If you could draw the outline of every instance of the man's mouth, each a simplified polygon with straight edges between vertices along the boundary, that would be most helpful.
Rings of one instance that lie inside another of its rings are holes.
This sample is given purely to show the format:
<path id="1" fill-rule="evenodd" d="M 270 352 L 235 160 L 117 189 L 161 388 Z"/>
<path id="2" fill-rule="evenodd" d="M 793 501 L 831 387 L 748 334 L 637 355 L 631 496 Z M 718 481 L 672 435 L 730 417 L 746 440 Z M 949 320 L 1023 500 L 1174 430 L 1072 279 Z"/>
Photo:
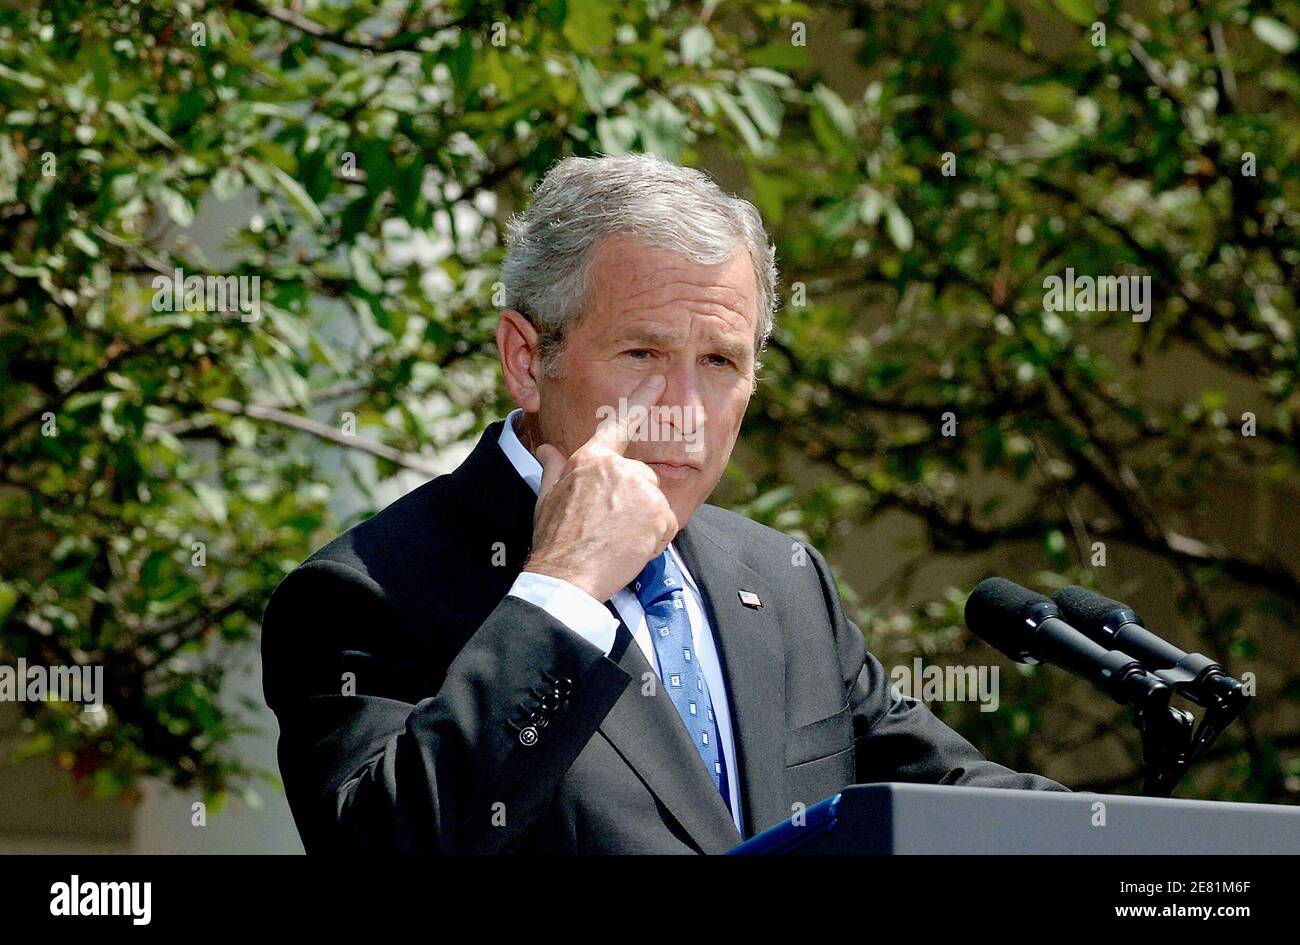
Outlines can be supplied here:
<path id="1" fill-rule="evenodd" d="M 657 461 L 645 460 L 646 464 L 652 468 L 661 478 L 672 480 L 682 480 L 699 471 L 697 464 L 671 461 Z"/>

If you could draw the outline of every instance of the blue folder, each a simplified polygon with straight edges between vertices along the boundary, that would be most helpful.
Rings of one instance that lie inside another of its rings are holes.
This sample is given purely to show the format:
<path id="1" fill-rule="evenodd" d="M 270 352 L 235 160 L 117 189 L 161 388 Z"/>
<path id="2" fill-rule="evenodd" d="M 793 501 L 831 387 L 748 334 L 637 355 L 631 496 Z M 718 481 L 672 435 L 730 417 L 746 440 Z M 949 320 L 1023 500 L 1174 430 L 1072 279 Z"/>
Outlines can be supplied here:
<path id="1" fill-rule="evenodd" d="M 842 795 L 837 793 L 774 825 L 728 851 L 723 855 L 755 855 L 788 853 L 816 837 L 833 829 L 837 825 Z M 802 822 L 796 824 L 796 817 Z"/>

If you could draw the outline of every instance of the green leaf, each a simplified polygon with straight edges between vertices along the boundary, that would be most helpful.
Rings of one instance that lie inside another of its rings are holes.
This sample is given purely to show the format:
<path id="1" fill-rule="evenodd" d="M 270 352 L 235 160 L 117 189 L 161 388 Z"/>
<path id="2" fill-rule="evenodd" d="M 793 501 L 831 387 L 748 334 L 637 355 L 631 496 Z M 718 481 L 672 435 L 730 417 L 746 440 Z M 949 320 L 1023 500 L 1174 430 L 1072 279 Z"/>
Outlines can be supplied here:
<path id="1" fill-rule="evenodd" d="M 611 155 L 628 153 L 636 139 L 638 129 L 636 121 L 632 117 L 631 116 L 600 117 L 597 121 L 597 135 L 604 152 Z"/>
<path id="2" fill-rule="evenodd" d="M 1296 32 L 1283 22 L 1268 16 L 1258 16 L 1251 21 L 1251 29 L 1260 40 L 1283 54 L 1288 54 L 1296 49 L 1298 41 Z"/>
<path id="3" fill-rule="evenodd" d="M 768 136 L 773 137 L 779 135 L 784 110 L 781 102 L 771 85 L 749 78 L 742 78 L 739 83 L 740 98 L 756 125 Z"/>
<path id="4" fill-rule="evenodd" d="M 886 229 L 892 241 L 899 250 L 904 251 L 910 250 L 913 244 L 913 228 L 911 222 L 897 205 L 891 202 L 886 209 Z"/>
<path id="5" fill-rule="evenodd" d="M 694 66 L 702 63 L 713 51 L 715 47 L 715 41 L 712 33 L 707 27 L 698 24 L 689 28 L 682 33 L 680 44 L 681 55 L 685 64 Z"/>
<path id="6" fill-rule="evenodd" d="M 40 89 L 44 87 L 44 81 L 38 77 L 30 74 L 12 69 L 0 63 L 0 78 L 15 82 L 29 89 L 34 90 Z"/>
<path id="7" fill-rule="evenodd" d="M 129 130 L 138 129 L 143 131 L 158 143 L 175 151 L 181 150 L 176 142 L 139 111 L 130 109 L 119 102 L 113 101 L 105 104 L 105 110 L 117 118 L 122 125 Z"/>
<path id="8" fill-rule="evenodd" d="M 818 216 L 823 237 L 828 240 L 836 240 L 850 231 L 857 222 L 858 210 L 855 204 L 847 200 L 840 200 L 822 209 Z"/>
<path id="9" fill-rule="evenodd" d="M 752 121 L 731 95 L 721 88 L 714 89 L 714 98 L 740 134 L 748 148 L 755 154 L 764 154 L 768 147 L 759 134 Z"/>
<path id="10" fill-rule="evenodd" d="M 155 191 L 156 197 L 171 218 L 178 226 L 189 227 L 194 220 L 194 211 L 188 200 L 182 195 L 168 187 L 160 186 Z"/>
<path id="11" fill-rule="evenodd" d="M 783 219 L 786 202 L 800 193 L 800 183 L 786 175 L 766 174 L 754 170 L 750 175 L 754 193 L 754 202 L 767 221 L 773 225 L 779 225 Z"/>
<path id="12" fill-rule="evenodd" d="M 622 72 L 605 77 L 601 75 L 591 61 L 575 56 L 579 85 L 589 106 L 596 112 L 604 112 L 619 104 L 629 91 L 640 85 L 640 78 L 634 74 Z"/>
<path id="13" fill-rule="evenodd" d="M 861 220 L 865 225 L 873 227 L 877 225 L 881 214 L 884 210 L 886 202 L 884 197 L 877 189 L 865 186 L 860 205 Z"/>
<path id="14" fill-rule="evenodd" d="M 746 75 L 751 78 L 778 87 L 789 88 L 794 86 L 794 81 L 789 75 L 769 68 L 761 67 L 755 67 L 747 70 Z"/>
<path id="15" fill-rule="evenodd" d="M 375 202 L 374 196 L 367 193 L 348 204 L 341 216 L 339 237 L 341 242 L 346 244 L 352 242 L 357 234 L 365 230 L 368 226 Z"/>
<path id="16" fill-rule="evenodd" d="M 274 189 L 275 182 L 266 165 L 260 161 L 250 160 L 242 163 L 240 168 L 245 175 L 260 192 L 267 193 Z"/>
<path id="17" fill-rule="evenodd" d="M 220 489 L 201 481 L 194 481 L 191 485 L 192 490 L 202 506 L 217 524 L 225 526 L 228 522 L 228 509 L 225 495 Z"/>
<path id="18" fill-rule="evenodd" d="M 222 167 L 213 176 L 211 186 L 211 192 L 216 199 L 222 202 L 226 202 L 237 194 L 243 187 L 245 182 L 242 174 L 234 168 Z"/>
<path id="19" fill-rule="evenodd" d="M 364 291 L 374 294 L 380 294 L 383 290 L 383 280 L 374 266 L 371 253 L 359 246 L 353 245 L 348 252 L 348 258 L 352 267 L 353 277 Z"/>
<path id="20" fill-rule="evenodd" d="M 79 249 L 88 256 L 96 259 L 99 255 L 99 247 L 97 243 L 88 236 L 83 230 L 77 229 L 69 230 L 68 236 L 71 242 Z"/>
<path id="21" fill-rule="evenodd" d="M 467 30 L 462 30 L 459 40 L 456 45 L 447 49 L 444 54 L 446 62 L 454 84 L 458 101 L 462 101 L 469 88 L 473 67 L 474 57 L 473 34 Z"/>
<path id="22" fill-rule="evenodd" d="M 585 53 L 595 49 L 608 46 L 613 41 L 615 29 L 609 5 L 605 0 L 568 0 L 566 17 L 562 33 L 574 50 Z"/>
<path id="23" fill-rule="evenodd" d="M 2 628 L 17 599 L 17 591 L 9 584 L 0 582 L 0 626 Z"/>
<path id="24" fill-rule="evenodd" d="M 1066 553 L 1067 543 L 1064 534 L 1058 529 L 1050 529 L 1043 535 L 1043 549 L 1048 560 L 1054 568 L 1060 569 L 1066 567 L 1068 563 L 1068 558 Z"/>
<path id="25" fill-rule="evenodd" d="M 1078 24 L 1088 26 L 1097 21 L 1098 17 L 1092 0 L 1052 0 L 1057 9 Z"/>
<path id="26" fill-rule="evenodd" d="M 680 160 L 685 147 L 686 125 L 685 118 L 672 102 L 660 96 L 655 96 L 648 107 L 640 116 L 640 131 L 645 150 L 658 154 L 676 162 Z"/>
<path id="27" fill-rule="evenodd" d="M 842 154 L 851 155 L 856 153 L 858 143 L 856 126 L 852 112 L 840 97 L 832 90 L 819 83 L 813 90 L 813 112 L 812 117 L 814 133 L 823 146 Z"/>
<path id="28" fill-rule="evenodd" d="M 702 111 L 706 116 L 713 117 L 717 111 L 717 103 L 710 88 L 703 86 L 692 84 L 687 89 L 692 98 L 698 103 Z"/>
<path id="29" fill-rule="evenodd" d="M 321 225 L 324 220 L 323 214 L 316 203 L 297 180 L 278 167 L 271 166 L 271 173 L 290 200 L 303 216 L 307 222 L 315 226 Z"/>

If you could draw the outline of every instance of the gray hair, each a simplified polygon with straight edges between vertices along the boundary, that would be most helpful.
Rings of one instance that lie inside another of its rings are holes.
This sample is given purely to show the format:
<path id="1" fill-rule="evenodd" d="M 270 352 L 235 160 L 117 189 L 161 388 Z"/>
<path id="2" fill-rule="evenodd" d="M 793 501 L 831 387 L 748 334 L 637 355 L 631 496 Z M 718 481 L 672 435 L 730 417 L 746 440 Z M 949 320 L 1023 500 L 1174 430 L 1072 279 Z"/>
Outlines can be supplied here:
<path id="1" fill-rule="evenodd" d="M 535 191 L 531 207 L 508 222 L 507 252 L 500 272 L 510 306 L 524 314 L 539 332 L 543 373 L 554 378 L 567 327 L 587 309 L 590 290 L 590 261 L 596 247 L 606 236 L 626 236 L 642 244 L 680 254 L 703 266 L 727 262 L 741 246 L 748 250 L 753 264 L 757 293 L 756 362 L 772 332 L 777 301 L 777 270 L 775 254 L 757 209 L 747 200 L 724 193 L 707 174 L 646 153 L 591 158 L 569 157 L 554 164 Z"/>

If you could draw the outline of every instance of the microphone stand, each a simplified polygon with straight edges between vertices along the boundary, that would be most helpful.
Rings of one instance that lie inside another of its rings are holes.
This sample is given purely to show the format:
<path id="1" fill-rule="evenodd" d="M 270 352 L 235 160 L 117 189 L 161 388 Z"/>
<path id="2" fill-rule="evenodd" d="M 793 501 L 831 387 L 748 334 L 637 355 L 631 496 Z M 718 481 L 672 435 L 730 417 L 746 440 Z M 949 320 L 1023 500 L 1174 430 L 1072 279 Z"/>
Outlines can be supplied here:
<path id="1" fill-rule="evenodd" d="M 1240 682 L 1224 673 L 1218 665 L 1198 654 L 1190 654 L 1174 666 L 1149 671 L 1168 687 L 1163 700 L 1150 699 L 1136 709 L 1136 724 L 1141 732 L 1145 765 L 1144 795 L 1168 797 L 1190 767 L 1203 756 L 1216 739 L 1249 704 L 1250 698 Z M 1199 727 L 1193 736 L 1194 719 L 1191 712 L 1167 705 L 1168 693 L 1176 692 L 1206 709 Z"/>
<path id="2" fill-rule="evenodd" d="M 1168 797 L 1186 772 L 1190 762 L 1187 749 L 1191 742 L 1194 719 L 1188 711 L 1166 705 L 1143 705 L 1136 710 L 1136 724 L 1141 734 L 1145 767 L 1143 795 L 1155 797 Z"/>
<path id="3" fill-rule="evenodd" d="M 1094 685 L 1120 703 L 1131 706 L 1134 711 L 1134 723 L 1141 735 L 1145 776 L 1143 793 L 1149 796 L 1167 797 L 1185 772 L 1189 761 L 1188 748 L 1192 739 L 1193 716 L 1169 704 L 1176 687 L 1158 671 L 1150 670 L 1123 651 L 1111 648 L 1105 651 L 1099 676 L 1091 677 Z"/>

